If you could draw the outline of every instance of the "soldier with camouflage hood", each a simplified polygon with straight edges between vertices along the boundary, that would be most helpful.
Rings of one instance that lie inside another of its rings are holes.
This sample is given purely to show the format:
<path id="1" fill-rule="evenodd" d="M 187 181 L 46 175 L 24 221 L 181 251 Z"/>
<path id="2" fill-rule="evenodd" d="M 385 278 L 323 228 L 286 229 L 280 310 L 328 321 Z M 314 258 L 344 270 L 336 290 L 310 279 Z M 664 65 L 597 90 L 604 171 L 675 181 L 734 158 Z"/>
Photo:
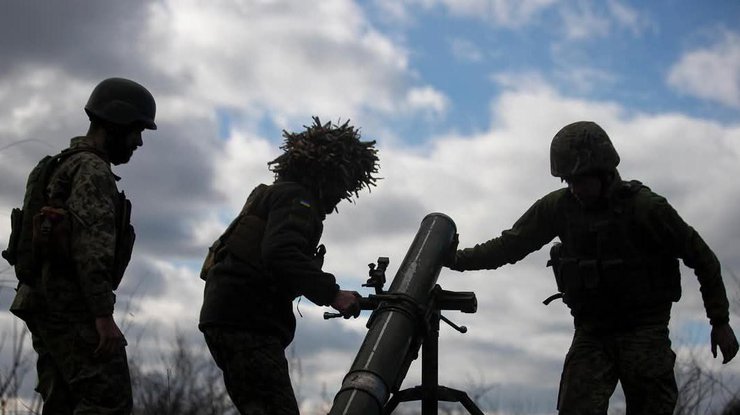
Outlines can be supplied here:
<path id="1" fill-rule="evenodd" d="M 319 244 L 325 216 L 335 211 L 338 203 L 344 199 L 351 200 L 361 189 L 375 185 L 378 159 L 373 141 L 360 141 L 359 132 L 347 122 L 341 125 L 324 124 L 314 117 L 314 124 L 301 133 L 284 133 L 283 155 L 268 163 L 275 174 L 275 181 L 272 185 L 261 184 L 252 191 L 240 213 L 210 248 L 201 275 L 206 282 L 199 326 L 204 335 L 213 358 L 222 370 L 227 391 L 241 414 L 256 415 L 299 414 L 289 375 L 284 350 L 293 340 L 296 324 L 291 304 L 296 297 L 304 296 L 317 305 L 333 307 L 347 318 L 359 315 L 358 293 L 340 289 L 333 275 L 322 270 L 325 248 Z"/>
<path id="2" fill-rule="evenodd" d="M 711 327 L 711 350 L 716 358 L 718 346 L 727 364 L 738 352 L 738 342 L 729 324 L 729 305 L 717 258 L 695 230 L 684 221 L 665 199 L 637 181 L 622 181 L 616 168 L 620 159 L 605 131 L 595 123 L 582 121 L 567 125 L 556 134 L 551 145 L 551 174 L 566 182 L 568 186 L 550 193 L 539 200 L 509 229 L 498 237 L 470 248 L 459 250 L 448 261 L 447 266 L 457 271 L 491 269 L 516 262 L 558 237 L 560 241 L 551 249 L 551 261 L 560 293 L 547 301 L 561 296 L 574 318 L 575 331 L 572 344 L 565 359 L 558 402 L 559 412 L 565 414 L 606 414 L 609 400 L 619 381 L 625 394 L 628 414 L 671 415 L 677 400 L 677 388 L 673 370 L 675 357 L 669 337 L 668 328 L 672 303 L 680 299 L 681 289 L 678 258 L 694 270 L 701 286 L 701 294 Z"/>
<path id="3" fill-rule="evenodd" d="M 132 396 L 124 337 L 113 317 L 115 299 L 114 290 L 118 287 L 131 254 L 134 238 L 133 229 L 129 222 L 131 205 L 116 185 L 118 178 L 111 170 L 111 166 L 128 162 L 136 148 L 142 145 L 143 129 L 155 129 L 155 102 L 149 91 L 137 83 L 124 78 L 110 78 L 99 83 L 93 91 L 85 108 L 91 124 L 86 135 L 72 139 L 70 147 L 58 155 L 43 159 L 29 177 L 21 220 L 14 222 L 13 232 L 20 232 L 17 242 L 2 255 L 13 260 L 20 283 L 11 310 L 25 321 L 32 335 L 33 346 L 38 355 L 38 391 L 44 400 L 43 414 L 130 414 L 132 409 Z M 39 211 L 31 208 L 37 193 L 44 205 Z M 27 239 L 33 247 L 23 246 Z"/>

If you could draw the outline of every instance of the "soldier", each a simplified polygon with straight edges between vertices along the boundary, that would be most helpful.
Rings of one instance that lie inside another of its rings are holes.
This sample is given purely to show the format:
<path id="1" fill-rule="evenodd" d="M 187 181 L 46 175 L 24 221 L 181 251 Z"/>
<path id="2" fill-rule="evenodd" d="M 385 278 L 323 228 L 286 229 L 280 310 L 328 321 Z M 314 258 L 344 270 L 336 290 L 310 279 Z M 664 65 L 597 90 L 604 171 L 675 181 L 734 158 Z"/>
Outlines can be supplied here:
<path id="1" fill-rule="evenodd" d="M 210 248 L 201 275 L 206 281 L 199 326 L 215 361 L 222 370 L 227 391 L 241 414 L 260 415 L 299 414 L 291 383 L 284 350 L 293 340 L 296 324 L 291 304 L 296 297 L 304 296 L 317 305 L 333 307 L 346 317 L 358 316 L 360 311 L 357 292 L 340 290 L 333 275 L 322 270 L 325 247 L 319 244 L 325 216 L 335 211 L 338 203 L 344 199 L 351 201 L 363 187 L 375 186 L 378 159 L 373 141 L 361 142 L 359 132 L 347 122 L 340 126 L 329 123 L 323 125 L 314 117 L 314 124 L 301 133 L 284 133 L 283 154 L 268 164 L 275 175 L 275 182 L 270 185 L 261 184 L 252 191 L 240 213 L 223 234 Z"/>
<path id="2" fill-rule="evenodd" d="M 11 310 L 25 321 L 32 335 L 34 349 L 37 353 L 38 391 L 44 400 L 42 414 L 130 414 L 132 410 L 132 395 L 125 347 L 126 341 L 113 316 L 116 290 L 130 258 L 134 240 L 133 228 L 130 224 L 130 203 L 116 185 L 117 178 L 110 167 L 128 162 L 136 148 L 142 145 L 143 129 L 155 129 L 155 100 L 146 88 L 128 79 L 110 78 L 98 83 L 84 108 L 91 122 L 86 136 L 72 138 L 70 147 L 55 156 L 44 158 L 29 176 L 23 210 L 15 209 L 13 217 L 13 230 L 9 247 L 3 254 L 14 266 L 20 282 Z"/>
<path id="3" fill-rule="evenodd" d="M 695 230 L 686 224 L 666 200 L 637 181 L 622 181 L 616 167 L 620 159 L 605 131 L 595 123 L 582 121 L 565 126 L 553 138 L 550 155 L 552 175 L 565 181 L 568 187 L 549 193 L 535 203 L 513 226 L 498 237 L 466 249 L 458 250 L 447 265 L 456 271 L 494 269 L 508 263 L 515 263 L 557 237 L 561 240 L 554 245 L 551 254 L 558 287 L 574 318 L 575 331 L 573 341 L 565 360 L 558 401 L 559 412 L 565 414 L 606 414 L 609 399 L 619 380 L 624 390 L 628 414 L 671 415 L 677 400 L 677 388 L 673 370 L 676 357 L 670 346 L 668 327 L 672 302 L 678 301 L 681 293 L 678 257 L 696 272 L 704 304 L 711 326 L 711 350 L 716 359 L 718 345 L 726 364 L 737 354 L 738 342 L 729 324 L 729 306 L 717 258 Z"/>

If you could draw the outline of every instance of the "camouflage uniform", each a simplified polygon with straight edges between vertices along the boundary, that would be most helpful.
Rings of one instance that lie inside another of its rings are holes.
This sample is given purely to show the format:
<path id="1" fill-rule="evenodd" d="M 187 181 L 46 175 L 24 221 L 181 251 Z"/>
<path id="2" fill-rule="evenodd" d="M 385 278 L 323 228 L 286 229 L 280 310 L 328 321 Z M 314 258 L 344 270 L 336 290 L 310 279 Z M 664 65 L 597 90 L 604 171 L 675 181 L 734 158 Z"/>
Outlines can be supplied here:
<path id="1" fill-rule="evenodd" d="M 569 351 L 565 359 L 558 405 L 561 414 L 606 414 L 609 400 L 619 380 L 625 393 L 628 414 L 672 414 L 677 398 L 677 389 L 673 371 L 675 360 L 675 354 L 671 349 L 667 326 L 641 326 L 630 330 L 613 332 L 593 333 L 581 328 L 577 328 Z"/>
<path id="2" fill-rule="evenodd" d="M 322 271 L 320 260 L 314 256 L 323 230 L 324 209 L 310 191 L 298 182 L 278 181 L 272 185 L 260 185 L 250 195 L 241 213 L 214 246 L 215 265 L 207 271 L 203 305 L 200 316 L 200 326 L 214 359 L 223 371 L 228 392 L 242 414 L 298 414 L 298 409 L 290 381 L 284 349 L 293 340 L 296 324 L 291 302 L 301 294 L 317 305 L 329 305 L 337 294 L 339 288 L 333 275 Z"/>
<path id="3" fill-rule="evenodd" d="M 222 369 L 227 392 L 241 414 L 260 415 L 291 415 L 299 413 L 297 404 L 290 380 L 288 364 L 284 352 L 284 348 L 277 337 L 249 331 L 212 326 L 202 329 L 209 349 L 218 366 Z"/>
<path id="4" fill-rule="evenodd" d="M 43 414 L 129 414 L 132 409 L 132 396 L 126 354 L 124 346 L 113 356 L 97 358 L 92 355 L 99 342 L 94 318 L 112 315 L 115 301 L 114 291 L 121 279 L 114 271 L 121 199 L 116 184 L 117 177 L 112 173 L 109 162 L 91 150 L 70 155 L 55 171 L 47 187 L 50 199 L 63 201 L 70 217 L 69 253 L 44 262 L 41 274 L 34 287 L 20 286 L 11 310 L 23 316 L 32 334 L 34 348 L 38 354 L 37 368 L 39 379 L 37 390 L 44 399 Z M 71 148 L 92 147 L 89 137 L 76 137 L 71 140 Z"/>
<path id="5" fill-rule="evenodd" d="M 581 278 L 564 290 L 564 300 L 571 310 L 576 329 L 572 345 L 565 361 L 559 400 L 560 412 L 570 414 L 605 414 L 609 399 L 618 380 L 622 382 L 628 405 L 628 414 L 671 414 L 677 397 L 673 366 L 675 355 L 671 350 L 667 327 L 672 303 L 681 297 L 677 258 L 693 269 L 699 281 L 705 309 L 712 325 L 729 322 L 729 306 L 717 258 L 695 230 L 683 221 L 666 200 L 638 182 L 622 182 L 617 172 L 608 188 L 606 205 L 599 209 L 584 209 L 567 188 L 554 191 L 536 202 L 513 226 L 498 237 L 470 248 L 457 251 L 452 269 L 461 270 L 495 269 L 505 264 L 517 262 L 559 236 L 563 244 L 563 258 L 572 258 Z"/>

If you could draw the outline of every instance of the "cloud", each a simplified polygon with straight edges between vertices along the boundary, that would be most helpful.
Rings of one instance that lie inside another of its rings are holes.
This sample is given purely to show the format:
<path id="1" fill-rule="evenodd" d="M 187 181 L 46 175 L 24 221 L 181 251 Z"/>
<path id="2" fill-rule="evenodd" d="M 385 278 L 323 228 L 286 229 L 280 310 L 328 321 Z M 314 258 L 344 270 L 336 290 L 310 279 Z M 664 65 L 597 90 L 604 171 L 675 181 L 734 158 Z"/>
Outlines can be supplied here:
<path id="1" fill-rule="evenodd" d="M 550 138 L 565 124 L 581 119 L 596 120 L 608 131 L 622 157 L 621 171 L 625 177 L 640 179 L 670 200 L 676 209 L 706 238 L 729 270 L 737 266 L 731 247 L 736 246 L 733 213 L 716 200 L 733 200 L 740 192 L 714 176 L 735 172 L 740 154 L 738 129 L 677 114 L 653 115 L 631 113 L 615 103 L 572 98 L 544 84 L 537 86 L 531 83 L 525 88 L 507 90 L 491 104 L 491 125 L 488 130 L 472 136 L 444 135 L 433 137 L 430 151 L 396 148 L 388 149 L 381 160 L 387 179 L 380 183 L 378 191 L 358 201 L 357 209 L 341 211 L 339 217 L 328 219 L 325 242 L 333 259 L 326 265 L 350 283 L 361 277 L 345 278 L 361 272 L 362 257 L 357 251 L 366 252 L 365 263 L 375 259 L 373 253 L 380 252 L 391 257 L 390 280 L 423 215 L 432 211 L 444 212 L 455 219 L 463 246 L 471 246 L 495 236 L 508 227 L 538 198 L 561 185 L 557 179 L 550 177 L 548 159 Z M 492 271 L 458 273 L 443 271 L 438 281 L 447 289 L 476 292 L 480 304 L 476 315 L 449 314 L 453 321 L 470 326 L 469 334 L 459 337 L 454 333 L 442 336 L 441 350 L 465 350 L 465 356 L 444 355 L 440 364 L 448 382 L 461 382 L 489 361 L 484 370 L 490 383 L 518 383 L 550 389 L 541 396 L 541 403 L 554 398 L 563 357 L 569 345 L 572 324 L 567 310 L 560 302 L 544 308 L 539 302 L 555 291 L 550 269 L 545 269 L 546 251 L 541 250 L 515 265 Z M 706 326 L 701 298 L 692 271 L 684 269 L 684 299 L 675 307 L 677 316 L 692 316 Z M 370 204 L 383 205 L 404 215 L 408 224 L 398 232 L 363 232 L 371 221 L 390 216 L 374 209 L 364 210 Z M 354 249 L 347 249 L 350 241 L 338 238 L 332 229 L 335 225 L 349 234 L 355 232 Z M 391 194 L 420 204 L 401 207 Z M 341 246 L 346 260 L 336 260 L 336 247 Z M 704 165 L 703 159 L 714 161 L 701 169 L 690 169 L 685 166 Z M 659 163 L 660 159 L 670 159 L 675 168 Z M 416 369 L 412 368 L 409 381 L 412 385 Z"/>
<path id="2" fill-rule="evenodd" d="M 580 1 L 571 4 L 571 7 L 565 7 L 560 10 L 561 16 L 563 20 L 561 27 L 564 37 L 568 40 L 574 41 L 581 40 L 588 40 L 600 37 L 605 37 L 609 32 L 611 23 L 609 19 L 598 12 L 593 3 Z"/>
<path id="3" fill-rule="evenodd" d="M 740 34 L 728 31 L 723 34 L 722 38 L 706 48 L 695 49 L 684 53 L 670 69 L 666 80 L 669 86 L 682 93 L 695 97 L 719 103 L 734 108 L 740 108 Z"/>
<path id="4" fill-rule="evenodd" d="M 617 81 L 617 76 L 611 72 L 597 68 L 572 65 L 564 69 L 559 69 L 553 73 L 559 81 L 562 87 L 572 91 L 576 94 L 583 95 L 588 95 L 593 92 L 613 87 Z"/>
<path id="5" fill-rule="evenodd" d="M 635 36 L 639 35 L 646 29 L 654 27 L 654 24 L 647 15 L 643 14 L 619 0 L 609 0 L 607 3 L 607 9 L 613 19 L 619 26 L 624 27 L 632 31 Z"/>
<path id="6" fill-rule="evenodd" d="M 416 88 L 409 90 L 406 99 L 408 106 L 412 109 L 426 109 L 435 114 L 438 115 L 444 114 L 449 105 L 449 101 L 443 94 L 431 87 L 426 87 L 422 88 Z"/>
<path id="7" fill-rule="evenodd" d="M 553 0 L 528 0 L 522 1 L 500 0 L 479 0 L 463 2 L 451 0 L 440 0 L 436 3 L 441 3 L 454 14 L 466 17 L 473 17 L 486 19 L 504 27 L 516 27 L 524 25 L 530 21 L 535 15 L 555 3 Z"/>
<path id="8" fill-rule="evenodd" d="M 536 199 L 563 184 L 549 175 L 549 142 L 561 126 L 580 119 L 597 121 L 608 131 L 623 159 L 619 169 L 625 178 L 638 178 L 667 198 L 715 250 L 727 272 L 740 267 L 734 247 L 740 245 L 740 232 L 734 207 L 740 203 L 740 191 L 728 177 L 740 176 L 740 124 L 718 122 L 677 113 L 642 113 L 615 101 L 572 97 L 567 88 L 555 86 L 547 69 L 527 67 L 515 73 L 496 70 L 491 76 L 497 93 L 481 106 L 489 108 L 479 130 L 461 135 L 456 124 L 440 124 L 421 147 L 400 138 L 394 122 L 401 118 L 409 124 L 446 117 L 458 104 L 413 68 L 413 50 L 371 25 L 359 5 L 349 1 L 305 2 L 199 2 L 187 0 L 124 4 L 116 2 L 48 4 L 40 1 L 14 2 L 0 18 L 3 43 L 0 88 L 0 235 L 8 235 L 7 213 L 21 200 L 27 173 L 40 157 L 60 149 L 87 127 L 82 107 L 95 83 L 110 75 L 127 75 L 150 87 L 158 103 L 158 130 L 144 133 L 144 145 L 127 165 L 114 168 L 133 203 L 137 238 L 133 261 L 121 287 L 116 318 L 126 322 L 141 348 L 158 359 L 156 335 L 165 336 L 175 325 L 183 328 L 192 344 L 202 345 L 196 322 L 204 285 L 197 274 L 207 246 L 221 233 L 255 185 L 273 181 L 266 163 L 279 154 L 279 129 L 297 130 L 315 114 L 325 119 L 350 118 L 366 137 L 378 140 L 382 179 L 371 193 L 363 192 L 354 204 L 344 203 L 325 221 L 326 270 L 336 274 L 342 287 L 366 293 L 367 265 L 381 256 L 390 256 L 389 282 L 394 276 L 425 214 L 443 212 L 455 220 L 463 247 L 485 241 L 511 226 Z M 555 287 L 544 248 L 517 264 L 494 271 L 458 273 L 443 269 L 437 281 L 447 290 L 474 291 L 480 303 L 477 314 L 448 313 L 447 317 L 470 328 L 465 336 L 442 326 L 440 382 L 460 387 L 480 373 L 501 390 L 501 400 L 510 399 L 512 384 L 546 411 L 551 409 L 573 325 L 563 304 L 539 305 Z M 323 310 L 302 300 L 296 351 L 304 367 L 304 396 L 318 396 L 322 382 L 333 397 L 365 333 L 365 320 L 323 321 Z M 736 105 L 738 82 L 728 82 L 720 93 L 714 79 L 732 79 L 737 34 L 730 35 L 708 49 L 689 52 L 674 67 L 681 84 L 725 98 L 725 105 Z M 510 27 L 531 23 L 554 2 L 452 2 L 429 0 L 407 3 L 405 10 L 438 7 L 467 19 L 482 18 Z M 620 3 L 611 2 L 611 14 L 581 6 L 585 30 L 571 36 L 601 36 L 599 23 L 638 30 L 640 17 Z M 689 326 L 707 325 L 695 278 L 684 268 L 684 299 L 674 307 L 676 333 Z M 609 82 L 611 75 L 584 67 L 570 74 L 570 79 Z M 0 307 L 7 309 L 12 292 L 2 285 Z M 408 385 L 419 381 L 418 361 L 409 371 Z M 0 325 L 9 328 L 10 314 L 0 312 Z M 711 73 L 700 88 L 698 72 Z M 80 18 L 83 5 L 95 19 Z M 20 25 L 21 18 L 44 24 Z M 680 91 L 700 95 L 691 88 Z"/>
<path id="9" fill-rule="evenodd" d="M 30 0 L 5 4 L 0 19 L 0 37 L 9 40 L 3 47 L 3 58 L 0 64 L 0 73 L 7 74 L 25 71 L 28 67 L 51 66 L 69 74 L 76 74 L 81 77 L 95 76 L 100 71 L 115 74 L 130 72 L 139 76 L 137 61 L 147 50 L 141 39 L 146 32 L 143 27 L 146 15 L 145 1 L 135 0 L 124 3 L 111 0 L 104 0 L 91 3 L 79 0 L 62 3 L 39 0 Z"/>
<path id="10" fill-rule="evenodd" d="M 408 52 L 372 27 L 364 16 L 363 10 L 350 1 L 332 0 L 316 5 L 309 3 L 284 1 L 273 3 L 205 3 L 194 1 L 163 2 L 152 6 L 148 22 L 150 41 L 158 45 L 158 52 L 152 56 L 152 66 L 181 83 L 193 94 L 194 101 L 191 105 L 203 112 L 215 106 L 233 108 L 253 117 L 267 116 L 279 120 L 284 117 L 295 120 L 305 116 L 307 107 L 317 115 L 340 114 L 353 118 L 363 111 L 391 112 L 398 109 L 398 103 L 404 101 L 405 85 L 411 82 L 408 72 Z M 437 101 L 420 103 L 438 105 Z"/>
<path id="11" fill-rule="evenodd" d="M 599 3 L 581 1 L 564 3 L 558 10 L 562 19 L 561 26 L 565 40 L 572 41 L 593 41 L 613 35 L 619 29 L 625 29 L 630 31 L 633 36 L 639 36 L 647 30 L 656 27 L 648 15 L 631 7 L 619 0 L 608 0 L 603 8 Z"/>
<path id="12" fill-rule="evenodd" d="M 466 39 L 456 38 L 449 41 L 453 56 L 462 61 L 467 62 L 479 62 L 483 60 L 483 53 L 477 45 Z"/>
<path id="13" fill-rule="evenodd" d="M 413 9 L 431 10 L 436 8 L 440 8 L 456 17 L 473 19 L 491 23 L 497 26 L 513 29 L 518 29 L 530 23 L 541 13 L 558 2 L 554 0 L 476 0 L 466 1 L 444 0 L 413 0 L 402 2 L 387 0 L 375 0 L 374 5 L 379 11 L 380 20 L 407 25 L 413 24 L 417 19 Z"/>
<path id="14" fill-rule="evenodd" d="M 378 10 L 378 14 L 381 21 L 392 23 L 408 24 L 412 19 L 412 13 L 410 13 L 406 4 L 395 0 L 375 0 L 373 3 L 375 8 Z"/>

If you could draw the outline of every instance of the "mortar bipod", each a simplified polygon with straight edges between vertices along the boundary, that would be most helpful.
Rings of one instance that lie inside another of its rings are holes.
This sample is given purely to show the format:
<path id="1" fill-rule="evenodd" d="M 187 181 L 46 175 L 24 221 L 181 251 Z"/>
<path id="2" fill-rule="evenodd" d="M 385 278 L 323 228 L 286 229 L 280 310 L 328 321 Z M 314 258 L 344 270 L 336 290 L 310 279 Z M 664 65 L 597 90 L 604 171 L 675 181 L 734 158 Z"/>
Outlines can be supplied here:
<path id="1" fill-rule="evenodd" d="M 422 384 L 414 387 L 395 392 L 384 408 L 384 414 L 391 414 L 401 402 L 421 401 L 422 407 L 421 415 L 438 415 L 438 401 L 453 402 L 458 402 L 472 415 L 485 415 L 466 392 L 438 385 L 439 353 L 438 347 L 440 319 L 461 333 L 467 333 L 467 326 L 458 326 L 442 315 L 441 310 L 451 310 L 474 314 L 477 310 L 477 300 L 474 292 L 455 292 L 443 290 L 438 284 L 434 286 L 431 303 L 425 313 L 427 326 L 423 337 L 421 349 L 422 357 Z"/>

